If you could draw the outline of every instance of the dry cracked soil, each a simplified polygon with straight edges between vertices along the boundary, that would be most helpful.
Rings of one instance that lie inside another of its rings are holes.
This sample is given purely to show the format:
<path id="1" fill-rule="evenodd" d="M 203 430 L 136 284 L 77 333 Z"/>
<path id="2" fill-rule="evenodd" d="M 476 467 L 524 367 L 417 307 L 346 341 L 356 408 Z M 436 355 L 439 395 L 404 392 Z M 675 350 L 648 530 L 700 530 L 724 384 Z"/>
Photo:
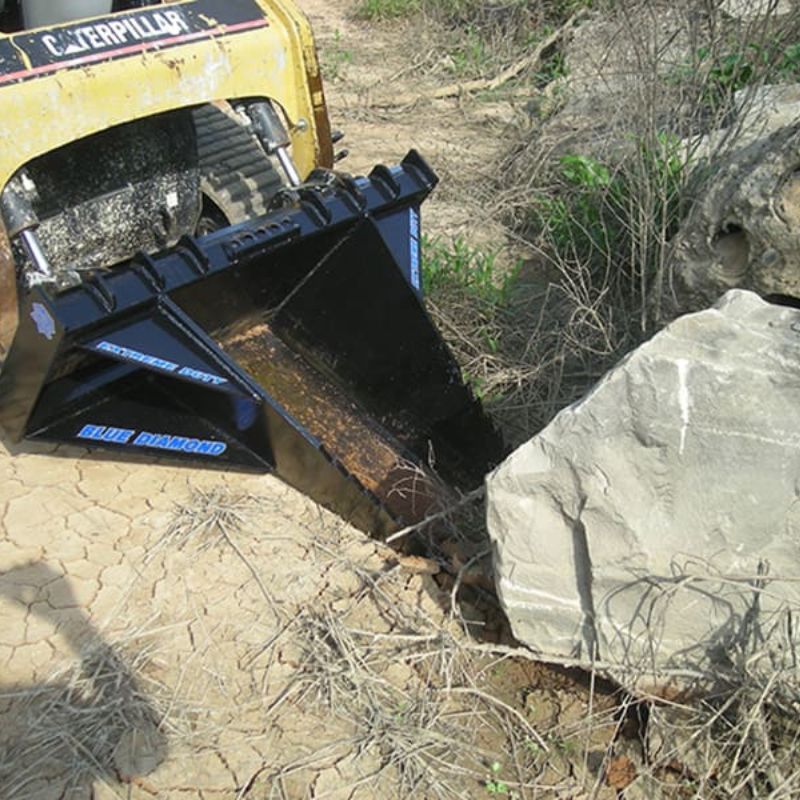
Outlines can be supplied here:
<path id="1" fill-rule="evenodd" d="M 374 758 L 353 759 L 355 731 L 345 716 L 323 713 L 336 698 L 322 695 L 307 713 L 294 700 L 308 692 L 326 694 L 328 677 L 313 670 L 336 664 L 343 692 L 350 680 L 333 644 L 326 644 L 342 624 L 375 635 L 391 635 L 402 616 L 438 629 L 442 612 L 417 576 L 406 575 L 386 548 L 367 539 L 272 477 L 226 474 L 138 462 L 121 463 L 75 451 L 2 449 L 2 523 L 0 591 L 0 794 L 3 798 L 208 797 L 322 796 L 320 787 L 354 787 L 375 769 Z M 385 672 L 403 687 L 413 677 L 410 668 L 398 662 Z M 358 796 L 373 797 L 374 786 Z M 282 793 L 270 794 L 274 782 Z"/>

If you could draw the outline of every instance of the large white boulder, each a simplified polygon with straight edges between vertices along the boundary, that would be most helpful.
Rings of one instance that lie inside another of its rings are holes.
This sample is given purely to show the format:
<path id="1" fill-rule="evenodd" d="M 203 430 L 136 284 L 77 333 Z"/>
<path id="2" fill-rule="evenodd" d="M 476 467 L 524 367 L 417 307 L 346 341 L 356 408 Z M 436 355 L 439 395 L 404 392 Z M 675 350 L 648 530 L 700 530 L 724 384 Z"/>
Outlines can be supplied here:
<path id="1" fill-rule="evenodd" d="M 679 318 L 612 370 L 583 401 L 561 412 L 546 429 L 516 451 L 488 477 L 488 524 L 495 551 L 497 590 L 516 637 L 546 657 L 572 658 L 588 667 L 597 660 L 614 676 L 647 681 L 657 675 L 730 668 L 758 652 L 761 662 L 783 667 L 799 625 L 783 627 L 783 608 L 800 600 L 800 425 L 800 310 L 767 304 L 751 292 L 730 291 L 714 308 Z"/>

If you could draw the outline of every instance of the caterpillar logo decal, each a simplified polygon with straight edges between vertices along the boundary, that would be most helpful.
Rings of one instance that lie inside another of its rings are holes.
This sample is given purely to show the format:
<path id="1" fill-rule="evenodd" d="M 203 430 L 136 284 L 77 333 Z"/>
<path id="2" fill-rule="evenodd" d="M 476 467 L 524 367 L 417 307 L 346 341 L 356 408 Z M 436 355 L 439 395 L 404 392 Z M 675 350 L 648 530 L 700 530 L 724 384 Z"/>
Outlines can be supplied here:
<path id="1" fill-rule="evenodd" d="M 146 50 L 160 50 L 223 34 L 228 35 L 268 26 L 268 21 L 254 0 L 229 0 L 225 3 L 212 0 L 198 0 L 192 3 L 143 9 L 133 12 L 119 13 L 97 19 L 20 33 L 10 37 L 0 36 L 0 85 L 30 79 L 64 68 L 84 66 L 89 63 L 133 56 Z"/>
<path id="2" fill-rule="evenodd" d="M 155 39 L 176 37 L 193 31 L 182 10 L 170 10 L 165 12 L 143 13 L 104 22 L 84 25 L 74 28 L 54 31 L 41 36 L 41 41 L 52 56 L 58 58 L 73 57 L 90 51 L 95 52 L 102 51 L 110 47 L 117 47 Z"/>

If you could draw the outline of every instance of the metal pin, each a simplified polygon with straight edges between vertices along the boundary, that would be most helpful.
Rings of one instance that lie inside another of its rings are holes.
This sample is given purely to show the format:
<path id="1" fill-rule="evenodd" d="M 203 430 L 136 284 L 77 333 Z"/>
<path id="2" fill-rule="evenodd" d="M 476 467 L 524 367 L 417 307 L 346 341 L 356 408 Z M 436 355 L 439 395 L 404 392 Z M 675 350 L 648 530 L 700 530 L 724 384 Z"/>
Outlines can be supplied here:
<path id="1" fill-rule="evenodd" d="M 24 230 L 19 233 L 19 238 L 35 269 L 35 275 L 31 275 L 32 283 L 40 283 L 47 281 L 54 280 L 54 274 L 47 258 L 43 251 L 37 235 L 34 230 L 29 228 Z"/>
<path id="2" fill-rule="evenodd" d="M 277 147 L 274 152 L 285 173 L 290 184 L 295 187 L 301 185 L 302 182 L 290 155 L 285 147 Z"/>

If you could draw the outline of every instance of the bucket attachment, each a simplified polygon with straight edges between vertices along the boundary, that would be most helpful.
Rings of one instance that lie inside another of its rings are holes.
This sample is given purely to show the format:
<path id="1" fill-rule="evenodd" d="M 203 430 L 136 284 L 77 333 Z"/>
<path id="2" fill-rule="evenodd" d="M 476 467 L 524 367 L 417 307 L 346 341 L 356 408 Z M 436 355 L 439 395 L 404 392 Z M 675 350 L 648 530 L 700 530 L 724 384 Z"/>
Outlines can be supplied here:
<path id="1" fill-rule="evenodd" d="M 0 424 L 12 439 L 40 439 L 276 472 L 280 477 L 364 529 L 379 535 L 423 518 L 442 485 L 472 489 L 504 454 L 502 440 L 461 378 L 459 369 L 422 304 L 419 253 L 419 207 L 438 179 L 414 150 L 396 168 L 376 167 L 369 176 L 291 191 L 291 204 L 263 217 L 198 238 L 186 238 L 176 247 L 152 257 L 141 255 L 125 266 L 93 275 L 80 285 L 57 294 L 46 285 L 35 286 L 20 299 L 20 323 L 0 377 Z"/>

